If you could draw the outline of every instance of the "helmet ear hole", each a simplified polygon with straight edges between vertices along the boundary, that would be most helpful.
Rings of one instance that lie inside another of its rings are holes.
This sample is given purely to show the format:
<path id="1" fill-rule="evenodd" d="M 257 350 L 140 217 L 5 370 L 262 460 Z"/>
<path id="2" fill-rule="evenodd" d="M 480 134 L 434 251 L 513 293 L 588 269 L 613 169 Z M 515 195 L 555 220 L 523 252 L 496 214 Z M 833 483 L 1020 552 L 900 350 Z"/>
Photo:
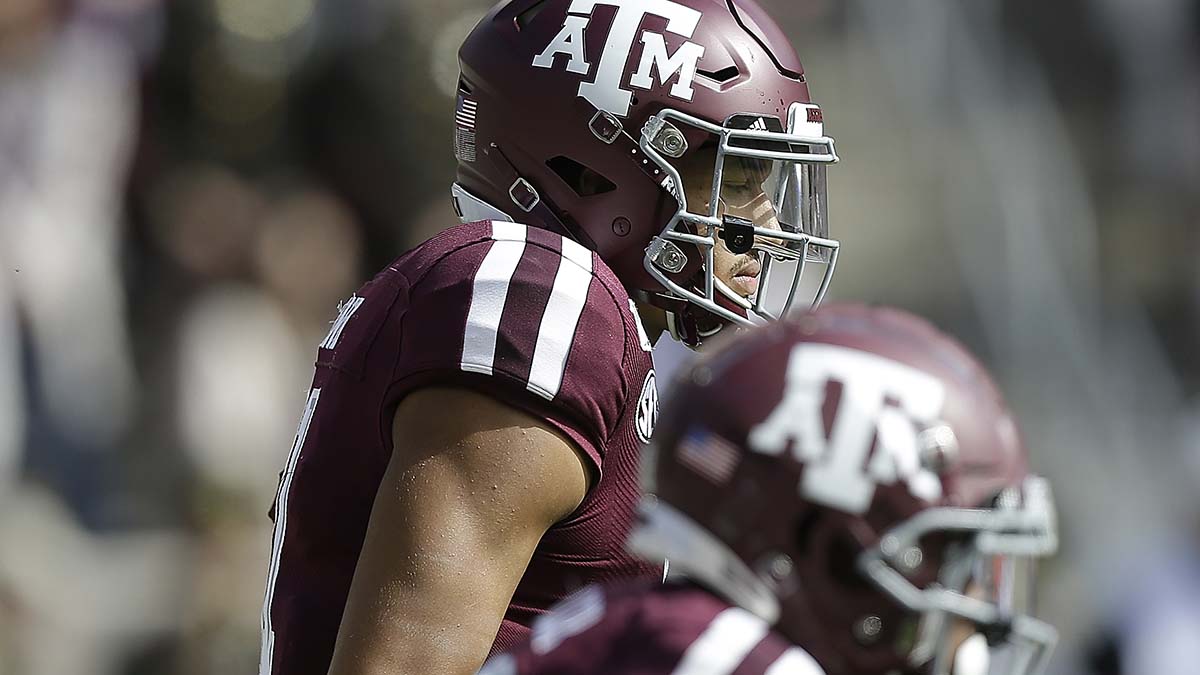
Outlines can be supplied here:
<path id="1" fill-rule="evenodd" d="M 697 69 L 696 73 L 718 84 L 724 84 L 740 77 L 741 72 L 735 63 L 715 71 L 708 71 L 701 69 Z"/>
<path id="2" fill-rule="evenodd" d="M 828 577 L 836 583 L 844 592 L 855 593 L 870 591 L 872 587 L 868 580 L 859 573 L 857 563 L 859 555 L 862 551 L 862 546 L 852 534 L 845 530 L 830 528 L 828 546 Z"/>
<path id="3" fill-rule="evenodd" d="M 611 181 L 601 174 L 568 157 L 560 155 L 547 160 L 546 165 L 580 197 L 585 197 L 608 193 L 616 190 L 616 185 Z"/>
<path id="4" fill-rule="evenodd" d="M 794 528 L 794 547 L 798 554 L 806 556 L 810 548 L 811 541 L 815 527 L 819 519 L 819 511 L 816 509 L 808 509 L 798 518 Z"/>

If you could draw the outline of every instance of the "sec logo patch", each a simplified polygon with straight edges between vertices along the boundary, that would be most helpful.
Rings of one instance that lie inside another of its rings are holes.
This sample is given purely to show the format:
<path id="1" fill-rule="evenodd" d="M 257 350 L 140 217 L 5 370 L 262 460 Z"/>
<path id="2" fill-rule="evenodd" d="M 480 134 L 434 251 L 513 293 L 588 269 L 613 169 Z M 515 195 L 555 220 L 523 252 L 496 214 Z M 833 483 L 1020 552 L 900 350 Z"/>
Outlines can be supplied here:
<path id="1" fill-rule="evenodd" d="M 658 418 L 658 395 L 654 370 L 650 370 L 647 375 L 641 393 L 636 413 L 636 419 L 635 424 L 638 437 L 643 443 L 648 443 L 653 433 Z"/>

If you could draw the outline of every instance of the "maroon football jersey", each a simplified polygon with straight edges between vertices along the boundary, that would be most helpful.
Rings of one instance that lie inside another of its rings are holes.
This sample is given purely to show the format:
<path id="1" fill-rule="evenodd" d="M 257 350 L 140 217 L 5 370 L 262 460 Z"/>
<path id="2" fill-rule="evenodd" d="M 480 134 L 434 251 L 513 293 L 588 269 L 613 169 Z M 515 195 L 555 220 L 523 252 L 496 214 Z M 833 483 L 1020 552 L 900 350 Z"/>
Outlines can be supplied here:
<path id="1" fill-rule="evenodd" d="M 495 655 L 480 670 L 478 675 L 547 675 L 556 674 L 595 675 L 619 673 L 625 675 L 823 675 L 823 670 L 809 654 L 769 628 L 765 621 L 741 608 L 734 607 L 702 588 L 687 583 L 649 584 L 642 583 L 613 586 L 590 586 L 574 594 L 534 622 L 530 638 L 506 653 Z"/>
<path id="2" fill-rule="evenodd" d="M 424 386 L 449 384 L 473 388 L 545 420 L 575 441 L 599 477 L 578 509 L 544 534 L 515 592 L 492 650 L 500 651 L 520 640 L 535 617 L 574 590 L 594 581 L 662 574 L 661 570 L 631 557 L 622 547 L 637 510 L 639 446 L 649 437 L 658 409 L 649 343 L 626 291 L 602 260 L 580 245 L 550 232 L 513 223 L 484 221 L 450 228 L 392 263 L 345 303 L 319 350 L 311 393 L 283 474 L 274 507 L 275 532 L 264 610 L 261 674 L 289 675 L 326 673 L 378 486 L 393 451 L 391 425 L 395 410 L 405 395 Z"/>

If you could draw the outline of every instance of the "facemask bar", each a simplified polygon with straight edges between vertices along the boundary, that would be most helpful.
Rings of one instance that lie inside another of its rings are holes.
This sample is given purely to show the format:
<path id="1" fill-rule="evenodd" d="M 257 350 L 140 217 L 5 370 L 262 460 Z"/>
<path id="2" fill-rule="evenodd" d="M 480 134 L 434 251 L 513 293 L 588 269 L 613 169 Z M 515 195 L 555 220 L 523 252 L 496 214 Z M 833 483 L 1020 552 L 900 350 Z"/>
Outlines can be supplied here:
<path id="1" fill-rule="evenodd" d="M 751 230 L 754 238 L 753 250 L 760 253 L 761 269 L 759 286 L 752 301 L 732 290 L 715 275 L 714 252 L 726 223 L 718 217 L 726 159 L 734 157 L 782 162 L 783 166 L 803 170 L 807 165 L 822 166 L 838 162 L 833 140 L 826 136 L 812 136 L 754 129 L 738 129 L 714 124 L 673 109 L 664 109 L 648 121 L 642 130 L 639 147 L 667 176 L 662 185 L 676 196 L 679 206 L 671 220 L 647 250 L 644 265 L 649 274 L 673 295 L 687 300 L 728 321 L 742 325 L 753 325 L 780 318 L 790 309 L 799 290 L 807 262 L 828 260 L 812 306 L 818 306 L 823 299 L 835 269 L 839 245 L 837 241 L 811 232 L 768 229 L 754 225 Z M 672 121 L 694 126 L 719 138 L 708 213 L 702 214 L 689 211 L 682 176 L 654 145 L 655 138 Z M 698 246 L 704 257 L 703 294 L 674 282 L 656 262 L 674 242 Z M 780 262 L 792 262 L 797 266 L 780 311 L 772 312 L 765 305 L 774 270 Z M 811 222 L 823 222 L 824 195 L 822 191 L 820 198 L 807 199 L 813 209 L 823 209 Z M 744 316 L 716 303 L 717 292 L 746 312 Z M 773 197 L 780 200 L 779 191 L 801 188 L 791 185 L 792 178 L 776 180 L 777 190 Z M 805 196 L 817 194 L 824 189 L 823 177 L 811 187 Z M 691 225 L 708 231 L 707 235 L 692 234 L 681 225 Z M 794 119 L 799 104 L 794 104 L 790 118 Z M 793 130 L 798 126 L 790 121 Z"/>
<path id="2" fill-rule="evenodd" d="M 630 533 L 627 543 L 628 550 L 646 560 L 656 563 L 663 560 L 670 561 L 670 574 L 683 574 L 721 592 L 732 602 L 772 624 L 778 621 L 781 610 L 777 596 L 757 574 L 718 538 L 686 515 L 653 495 L 646 494 L 640 502 L 637 522 Z"/>
<path id="3" fill-rule="evenodd" d="M 970 580 L 977 556 L 1043 557 L 1057 550 L 1056 516 L 1049 483 L 1040 477 L 1029 477 L 1021 486 L 1019 504 L 1005 504 L 1003 497 L 994 509 L 937 508 L 926 510 L 889 531 L 876 548 L 862 552 L 857 562 L 859 570 L 879 588 L 901 605 L 923 616 L 921 634 L 909 658 L 916 666 L 937 656 L 934 673 L 943 675 L 950 664 L 939 662 L 942 656 L 938 643 L 945 634 L 948 616 L 960 617 L 974 623 L 985 632 L 1005 632 L 1007 641 L 1021 654 L 1012 663 L 1012 672 L 1033 675 L 1044 672 L 1058 635 L 1052 626 L 1030 615 L 1008 613 L 1000 604 L 967 596 L 960 592 Z M 932 533 L 976 533 L 968 541 L 968 554 L 948 556 L 938 582 L 925 589 L 915 587 L 902 572 L 898 557 Z"/>

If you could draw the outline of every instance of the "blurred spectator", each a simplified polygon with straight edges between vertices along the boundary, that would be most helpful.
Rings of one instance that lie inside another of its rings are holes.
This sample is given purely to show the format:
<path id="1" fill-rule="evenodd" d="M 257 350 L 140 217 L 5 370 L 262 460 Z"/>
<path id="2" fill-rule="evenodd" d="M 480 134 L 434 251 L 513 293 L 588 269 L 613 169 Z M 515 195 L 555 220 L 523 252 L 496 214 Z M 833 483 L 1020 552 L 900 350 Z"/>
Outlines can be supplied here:
<path id="1" fill-rule="evenodd" d="M 0 253 L 0 312 L 6 335 L 0 337 L 0 407 L 0 418 L 13 422 L 0 442 L 0 455 L 11 468 L 13 434 L 20 437 L 20 373 L 30 371 L 36 376 L 34 408 L 46 417 L 41 423 L 79 453 L 110 449 L 131 421 L 136 395 L 118 262 L 121 230 L 121 202 L 133 138 L 136 110 L 136 62 L 125 44 L 86 22 L 65 20 L 59 4 L 45 0 L 6 2 L 0 13 L 0 46 Z M 12 328 L 23 325 L 27 345 L 28 367 Z M 61 464 L 50 470 L 71 471 Z"/>
<path id="2" fill-rule="evenodd" d="M 1130 551 L 1113 552 L 1122 583 L 1104 591 L 1102 597 L 1103 615 L 1095 622 L 1096 634 L 1089 644 L 1091 675 L 1183 675 L 1193 673 L 1200 662 L 1200 506 L 1196 486 L 1200 486 L 1200 405 L 1193 405 L 1193 414 L 1183 421 L 1181 438 L 1184 450 L 1179 463 L 1188 495 L 1181 516 L 1164 512 L 1162 522 L 1150 524 L 1138 545 Z"/>
<path id="3" fill-rule="evenodd" d="M 168 247 L 181 253 L 193 270 L 213 276 L 204 289 L 184 306 L 180 315 L 176 395 L 183 443 L 202 479 L 228 490 L 239 490 L 263 513 L 273 497 L 280 449 L 289 445 L 297 407 L 302 405 L 311 374 L 312 346 L 319 342 L 339 300 L 349 296 L 359 282 L 360 247 L 358 224 L 337 199 L 319 190 L 304 187 L 272 201 L 228 175 L 215 179 L 232 192 L 215 201 L 198 182 L 197 205 L 224 204 L 216 209 L 229 229 L 214 231 L 205 246 L 189 239 L 190 210 L 184 205 L 169 224 Z M 216 271 L 240 259 L 249 278 Z"/>
<path id="4" fill-rule="evenodd" d="M 107 21 L 116 17 L 46 0 L 17 0 L 0 6 L 0 426 L 0 540 L 21 542 L 0 547 L 0 632 L 16 638 L 0 647 L 0 667 L 19 673 L 110 673 L 179 620 L 176 611 L 183 579 L 181 540 L 164 532 L 113 533 L 110 505 L 120 446 L 134 419 L 138 399 L 120 265 L 123 199 L 138 110 L 136 52 Z M 22 462 L 39 482 L 14 487 L 11 477 Z M 129 6 L 124 12 L 153 12 L 153 8 Z"/>
<path id="5" fill-rule="evenodd" d="M 1116 617 L 1113 635 L 1117 668 L 1108 675 L 1188 675 L 1195 672 L 1196 664 L 1200 662 L 1200 543 L 1200 534 L 1190 537 L 1174 537 L 1150 559 L 1143 560 L 1132 575 Z"/>

